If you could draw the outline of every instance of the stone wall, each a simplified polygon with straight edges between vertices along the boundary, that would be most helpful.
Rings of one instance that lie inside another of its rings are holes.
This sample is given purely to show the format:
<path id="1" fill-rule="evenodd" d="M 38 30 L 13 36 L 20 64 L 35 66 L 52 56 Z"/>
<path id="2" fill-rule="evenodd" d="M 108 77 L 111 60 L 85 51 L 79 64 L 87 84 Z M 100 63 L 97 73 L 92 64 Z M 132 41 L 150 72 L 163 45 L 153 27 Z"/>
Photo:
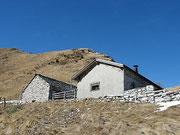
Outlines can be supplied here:
<path id="1" fill-rule="evenodd" d="M 160 102 L 175 101 L 180 100 L 180 91 L 168 91 L 165 89 L 159 90 L 155 90 L 154 86 L 153 85 L 149 85 L 145 87 L 132 89 L 124 92 L 125 93 L 118 96 L 106 96 L 105 98 L 109 100 L 113 99 L 117 99 L 123 102 L 134 102 L 138 103 L 139 102 L 143 102 L 156 103 Z"/>
<path id="2" fill-rule="evenodd" d="M 41 102 L 48 101 L 49 95 L 49 91 L 50 87 L 49 84 L 40 77 L 38 76 L 36 76 L 30 83 L 27 87 L 22 94 L 22 103 L 30 103 L 34 101 L 37 102 Z"/>

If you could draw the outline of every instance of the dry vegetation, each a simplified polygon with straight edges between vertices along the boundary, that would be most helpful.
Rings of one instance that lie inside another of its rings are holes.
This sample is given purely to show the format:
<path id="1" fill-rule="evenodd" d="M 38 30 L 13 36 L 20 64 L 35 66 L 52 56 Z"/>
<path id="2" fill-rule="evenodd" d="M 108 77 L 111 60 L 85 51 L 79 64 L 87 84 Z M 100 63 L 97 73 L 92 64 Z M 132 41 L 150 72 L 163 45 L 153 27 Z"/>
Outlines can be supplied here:
<path id="1" fill-rule="evenodd" d="M 180 91 L 180 86 L 176 86 L 178 87 L 168 88 L 166 88 L 170 91 Z"/>
<path id="2" fill-rule="evenodd" d="M 95 135 L 99 134 L 106 135 L 112 134 L 113 135 L 141 135 L 145 134 L 150 135 L 180 135 L 180 110 L 178 106 L 169 108 L 168 110 L 161 112 L 156 112 L 157 108 L 155 105 L 143 103 L 139 104 L 131 103 L 122 103 L 118 101 L 113 101 L 109 102 L 98 99 L 88 99 L 83 101 L 72 101 L 70 102 L 60 101 L 44 103 L 35 103 L 26 105 L 14 106 L 9 106 L 5 108 L 1 108 L 0 117 L 0 134 L 29 135 L 42 135 L 69 134 L 76 135 L 74 134 L 83 135 Z"/>
<path id="3" fill-rule="evenodd" d="M 10 48 L 3 48 L 1 49 L 0 50 L 0 96 L 3 97 L 7 97 L 10 99 L 18 98 L 20 92 L 28 83 L 34 75 L 36 73 L 37 73 L 54 78 L 58 80 L 68 82 L 69 84 L 70 77 L 77 72 L 88 63 L 93 59 L 97 57 L 103 59 L 112 60 L 112 58 L 108 56 L 99 53 L 95 53 L 95 52 L 89 49 L 77 49 L 61 51 L 43 53 L 41 54 L 29 54 L 14 48 L 8 49 Z"/>

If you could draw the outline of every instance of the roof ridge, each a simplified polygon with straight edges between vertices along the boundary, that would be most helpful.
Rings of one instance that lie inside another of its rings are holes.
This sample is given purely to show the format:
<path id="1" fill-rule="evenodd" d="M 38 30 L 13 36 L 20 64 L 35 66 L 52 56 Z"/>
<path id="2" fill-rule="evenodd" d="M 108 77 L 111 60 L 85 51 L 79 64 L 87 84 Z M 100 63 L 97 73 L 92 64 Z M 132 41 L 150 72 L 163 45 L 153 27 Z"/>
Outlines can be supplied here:
<path id="1" fill-rule="evenodd" d="M 96 61 L 100 62 L 104 63 L 103 62 L 107 64 L 107 63 L 111 64 L 120 65 L 118 66 L 123 66 L 124 64 L 116 62 L 110 61 L 111 60 L 106 60 L 98 58 L 95 58 Z"/>
<path id="2" fill-rule="evenodd" d="M 120 63 L 114 62 L 111 61 L 98 58 L 94 58 L 89 64 L 84 67 L 77 73 L 70 78 L 73 79 L 74 79 L 82 73 L 90 66 L 94 63 L 97 62 L 105 64 L 110 65 L 121 68 L 123 68 L 124 65 Z"/>
<path id="3" fill-rule="evenodd" d="M 35 74 L 41 77 L 41 79 L 42 77 L 44 81 L 45 80 L 47 83 L 47 80 L 44 79 L 49 79 L 50 79 L 50 80 L 63 83 L 67 84 L 69 84 L 63 81 L 60 81 L 50 77 L 45 76 L 40 74 Z"/>

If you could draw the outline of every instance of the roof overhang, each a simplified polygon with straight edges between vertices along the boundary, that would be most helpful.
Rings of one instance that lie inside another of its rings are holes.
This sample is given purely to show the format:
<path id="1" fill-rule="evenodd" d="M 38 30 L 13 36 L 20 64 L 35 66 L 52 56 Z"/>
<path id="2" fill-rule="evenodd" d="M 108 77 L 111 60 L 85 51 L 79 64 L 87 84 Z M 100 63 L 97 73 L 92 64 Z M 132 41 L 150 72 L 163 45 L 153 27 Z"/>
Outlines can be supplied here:
<path id="1" fill-rule="evenodd" d="M 101 63 L 112 66 L 116 67 L 123 68 L 123 64 L 118 63 L 110 61 L 100 59 L 96 58 L 95 59 L 91 61 L 88 65 L 82 68 L 79 72 L 74 75 L 73 75 L 71 79 L 76 80 L 77 80 L 78 76 L 79 77 L 85 72 L 89 69 L 93 67 L 93 65 L 100 63 Z"/>

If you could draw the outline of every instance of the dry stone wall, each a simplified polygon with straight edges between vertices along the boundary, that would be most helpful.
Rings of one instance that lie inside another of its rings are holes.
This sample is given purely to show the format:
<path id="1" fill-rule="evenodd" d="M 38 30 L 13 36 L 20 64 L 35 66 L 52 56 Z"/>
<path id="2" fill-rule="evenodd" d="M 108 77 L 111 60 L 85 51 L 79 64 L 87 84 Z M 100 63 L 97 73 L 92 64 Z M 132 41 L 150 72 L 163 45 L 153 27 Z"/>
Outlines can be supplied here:
<path id="1" fill-rule="evenodd" d="M 49 84 L 40 77 L 38 76 L 37 75 L 27 87 L 22 94 L 22 103 L 30 103 L 34 101 L 37 102 L 41 102 L 48 101 L 49 95 L 49 86 L 50 88 Z"/>
<path id="2" fill-rule="evenodd" d="M 167 89 L 157 90 L 156 91 L 153 85 L 148 85 L 148 86 L 140 88 L 137 88 L 125 91 L 124 94 L 122 94 L 118 96 L 106 96 L 104 97 L 108 100 L 117 99 L 123 102 L 137 102 L 135 103 L 143 102 L 156 103 L 160 102 L 175 101 L 180 100 L 180 91 L 167 91 Z"/>

